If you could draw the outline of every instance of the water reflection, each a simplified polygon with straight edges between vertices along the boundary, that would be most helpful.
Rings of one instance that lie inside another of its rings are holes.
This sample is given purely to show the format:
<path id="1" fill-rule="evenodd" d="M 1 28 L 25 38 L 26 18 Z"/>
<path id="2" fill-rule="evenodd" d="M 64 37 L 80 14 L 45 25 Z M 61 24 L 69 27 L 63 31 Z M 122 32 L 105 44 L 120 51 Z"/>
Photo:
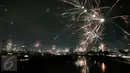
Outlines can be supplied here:
<path id="1" fill-rule="evenodd" d="M 83 59 L 81 58 L 77 60 L 76 63 L 77 66 L 86 66 L 86 59 Z"/>
<path id="2" fill-rule="evenodd" d="M 94 61 L 95 64 L 98 62 Z"/>
<path id="3" fill-rule="evenodd" d="M 81 56 L 80 55 L 75 63 L 77 66 L 81 68 L 81 73 L 89 73 L 89 71 L 87 63 L 86 57 Z"/>
<path id="4" fill-rule="evenodd" d="M 82 70 L 80 71 L 81 73 L 95 73 L 96 72 L 96 73 L 106 73 L 106 69 L 107 69 L 107 67 L 104 62 L 96 61 L 96 60 L 90 63 L 90 60 L 87 60 L 86 56 L 78 56 L 78 58 L 77 61 L 75 63 L 77 67 L 79 67 Z M 88 61 L 89 61 L 89 62 Z M 90 67 L 90 68 L 89 68 Z M 89 69 L 90 69 L 90 70 Z M 90 71 L 90 72 L 89 72 Z"/>
<path id="5" fill-rule="evenodd" d="M 103 73 L 106 71 L 106 66 L 103 62 L 101 65 L 101 69 Z"/>

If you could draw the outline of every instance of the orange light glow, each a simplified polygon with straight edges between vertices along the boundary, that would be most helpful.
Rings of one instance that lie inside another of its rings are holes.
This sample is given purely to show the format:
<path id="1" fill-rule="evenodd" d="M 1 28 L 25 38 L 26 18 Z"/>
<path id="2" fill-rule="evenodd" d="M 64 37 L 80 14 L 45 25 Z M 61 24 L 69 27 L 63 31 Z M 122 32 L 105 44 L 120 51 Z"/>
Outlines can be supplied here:
<path id="1" fill-rule="evenodd" d="M 106 66 L 103 62 L 101 65 L 102 72 L 104 73 L 106 69 Z"/>

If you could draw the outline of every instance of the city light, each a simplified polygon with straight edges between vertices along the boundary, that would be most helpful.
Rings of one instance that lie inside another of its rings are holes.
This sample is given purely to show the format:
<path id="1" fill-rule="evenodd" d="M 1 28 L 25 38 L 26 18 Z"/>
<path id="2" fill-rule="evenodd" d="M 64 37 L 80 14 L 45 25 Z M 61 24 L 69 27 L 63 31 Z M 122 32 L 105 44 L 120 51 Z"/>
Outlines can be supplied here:
<path id="1" fill-rule="evenodd" d="M 24 55 L 24 57 L 30 57 L 28 55 Z"/>
<path id="2" fill-rule="evenodd" d="M 26 46 L 22 45 L 23 48 Z"/>

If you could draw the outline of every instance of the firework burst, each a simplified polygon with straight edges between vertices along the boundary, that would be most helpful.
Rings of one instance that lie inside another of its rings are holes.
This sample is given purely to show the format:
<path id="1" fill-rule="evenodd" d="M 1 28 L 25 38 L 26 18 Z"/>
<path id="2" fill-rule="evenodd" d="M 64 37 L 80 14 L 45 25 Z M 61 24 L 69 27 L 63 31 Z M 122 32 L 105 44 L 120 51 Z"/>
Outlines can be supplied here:
<path id="1" fill-rule="evenodd" d="M 130 34 L 118 25 L 111 20 L 114 19 L 120 18 L 125 19 L 127 19 L 124 17 L 128 17 L 127 15 L 117 16 L 112 17 L 108 17 L 109 14 L 119 1 L 120 0 L 118 0 L 111 6 L 100 7 L 100 4 L 101 0 L 63 0 L 63 2 L 67 3 L 73 6 L 73 7 L 69 9 L 61 15 L 64 16 L 69 16 L 71 18 L 70 25 L 69 23 L 66 27 L 75 29 L 77 29 L 73 31 L 72 34 L 74 34 L 79 31 L 83 31 L 82 32 L 80 36 L 80 41 L 79 45 L 86 49 L 88 46 L 88 45 L 92 43 L 92 44 L 98 40 L 98 39 L 102 39 L 101 36 L 103 35 L 104 25 L 105 21 L 110 22 L 114 24 L 118 27 L 125 33 L 128 35 L 130 35 Z M 107 13 L 103 13 L 104 8 L 105 9 L 109 9 Z"/>

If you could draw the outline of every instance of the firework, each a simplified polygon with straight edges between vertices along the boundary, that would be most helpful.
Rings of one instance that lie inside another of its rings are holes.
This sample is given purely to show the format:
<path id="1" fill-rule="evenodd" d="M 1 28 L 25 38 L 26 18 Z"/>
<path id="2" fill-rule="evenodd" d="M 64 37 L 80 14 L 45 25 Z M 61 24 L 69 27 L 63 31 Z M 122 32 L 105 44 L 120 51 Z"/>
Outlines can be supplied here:
<path id="1" fill-rule="evenodd" d="M 99 0 L 63 0 L 63 2 L 67 3 L 73 6 L 73 7 L 69 9 L 61 15 L 64 16 L 69 16 L 71 19 L 70 24 L 69 24 L 65 27 L 76 29 L 76 32 L 75 30 L 71 33 L 74 34 L 79 31 L 83 31 L 82 32 L 80 36 L 80 41 L 79 45 L 86 49 L 87 48 L 89 44 L 96 42 L 98 39 L 102 39 L 101 37 L 103 34 L 104 26 L 104 22 L 110 22 L 114 24 L 118 27 L 125 33 L 128 35 L 130 35 L 130 34 L 118 25 L 111 20 L 114 19 L 121 18 L 127 23 L 128 23 L 127 19 L 128 17 L 127 15 L 117 16 L 112 17 L 108 17 L 109 14 L 119 1 L 120 0 L 118 0 L 111 6 L 98 7 L 100 6 L 100 2 L 102 1 Z M 109 9 L 108 12 L 109 13 L 105 13 L 101 12 L 105 9 Z"/>
<path id="2" fill-rule="evenodd" d="M 41 41 L 37 41 L 34 43 L 34 47 L 38 47 L 37 48 L 41 45 L 40 42 Z"/>
<path id="3" fill-rule="evenodd" d="M 52 45 L 52 50 L 55 50 L 56 49 L 56 45 Z"/>
<path id="4" fill-rule="evenodd" d="M 103 51 L 101 52 L 105 51 L 105 45 L 102 43 L 100 43 L 99 50 Z"/>

